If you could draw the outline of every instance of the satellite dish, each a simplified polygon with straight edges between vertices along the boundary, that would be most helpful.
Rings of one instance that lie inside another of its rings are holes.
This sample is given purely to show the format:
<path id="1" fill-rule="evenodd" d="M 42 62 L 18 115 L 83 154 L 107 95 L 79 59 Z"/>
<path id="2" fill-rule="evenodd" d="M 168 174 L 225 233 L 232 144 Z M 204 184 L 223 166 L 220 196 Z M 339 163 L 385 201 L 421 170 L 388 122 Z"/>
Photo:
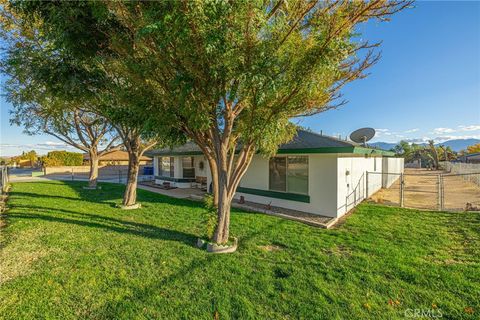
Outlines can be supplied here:
<path id="1" fill-rule="evenodd" d="M 358 143 L 362 143 L 365 147 L 366 146 L 366 142 L 370 140 L 374 137 L 376 131 L 372 128 L 361 128 L 356 130 L 350 134 L 350 139 L 354 142 Z"/>

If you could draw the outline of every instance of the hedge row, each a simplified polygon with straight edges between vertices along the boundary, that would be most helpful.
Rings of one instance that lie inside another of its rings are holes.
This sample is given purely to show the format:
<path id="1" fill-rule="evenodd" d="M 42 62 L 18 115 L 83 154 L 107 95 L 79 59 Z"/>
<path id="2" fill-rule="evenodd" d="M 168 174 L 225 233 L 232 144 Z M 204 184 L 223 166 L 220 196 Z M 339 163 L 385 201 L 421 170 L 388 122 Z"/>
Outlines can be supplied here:
<path id="1" fill-rule="evenodd" d="M 47 154 L 47 156 L 44 156 L 42 160 L 44 166 L 48 167 L 57 166 L 81 166 L 83 163 L 83 154 L 74 152 L 62 151 L 52 151 Z"/>

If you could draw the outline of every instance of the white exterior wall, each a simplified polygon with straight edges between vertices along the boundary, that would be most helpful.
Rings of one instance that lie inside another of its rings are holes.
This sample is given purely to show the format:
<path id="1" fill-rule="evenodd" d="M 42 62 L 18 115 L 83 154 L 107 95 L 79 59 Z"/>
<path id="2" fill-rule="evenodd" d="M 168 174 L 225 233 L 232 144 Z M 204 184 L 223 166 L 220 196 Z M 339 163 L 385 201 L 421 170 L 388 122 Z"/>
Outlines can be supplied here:
<path id="1" fill-rule="evenodd" d="M 381 160 L 383 160 L 383 167 L 382 188 L 388 188 L 398 179 L 400 174 L 404 172 L 404 158 L 395 158 L 385 157 Z"/>
<path id="2" fill-rule="evenodd" d="M 384 185 L 391 185 L 400 175 L 393 176 L 384 182 L 381 172 L 403 172 L 403 158 L 366 157 L 362 155 L 340 154 L 295 154 L 309 157 L 309 203 L 291 200 L 282 199 L 237 192 L 235 198 L 244 196 L 245 200 L 261 204 L 279 207 L 332 217 L 341 217 L 364 199 L 368 190 L 368 197 L 376 192 Z M 269 191 L 269 159 L 259 155 L 254 155 L 252 162 L 240 183 L 240 187 Z M 208 162 L 203 155 L 196 155 L 194 159 L 196 176 L 207 176 L 207 188 L 212 180 Z M 181 156 L 175 156 L 175 166 L 174 170 L 175 178 L 183 178 L 183 174 Z M 179 188 L 187 188 L 192 187 L 190 183 L 169 182 Z M 154 173 L 158 176 L 158 157 L 154 157 Z M 378 172 L 378 174 L 368 174 L 368 188 L 366 186 L 367 180 L 366 176 L 367 172 Z M 205 164 L 202 171 L 199 164 L 201 160 Z M 162 184 L 163 180 L 155 179 L 155 183 Z"/>
<path id="3" fill-rule="evenodd" d="M 309 156 L 309 189 L 310 203 L 268 197 L 237 192 L 235 197 L 244 196 L 245 200 L 262 204 L 275 206 L 327 216 L 336 217 L 336 156 L 331 154 L 311 154 L 304 156 Z M 241 181 L 240 187 L 267 190 L 269 189 L 269 160 L 259 155 L 255 155 L 247 172 Z"/>
<path id="4" fill-rule="evenodd" d="M 210 169 L 207 161 L 203 155 L 194 156 L 195 175 L 200 176 L 207 177 L 207 186 L 209 186 L 211 182 L 211 178 Z M 191 157 L 189 156 L 174 156 L 174 178 L 183 178 L 183 172 L 182 157 Z M 155 179 L 155 184 L 161 184 L 164 182 L 169 182 L 173 186 L 179 188 L 189 188 L 193 185 L 189 182 L 178 182 L 170 181 L 159 179 Z M 153 161 L 154 165 L 154 175 L 157 176 L 159 175 L 159 170 L 158 165 L 160 156 L 155 156 Z M 204 170 L 200 169 L 200 162 L 204 163 L 203 169 Z"/>
<path id="5" fill-rule="evenodd" d="M 371 157 L 365 158 L 365 156 L 361 155 L 355 157 L 349 156 L 339 156 L 337 159 L 337 179 L 338 183 L 337 188 L 337 216 L 342 216 L 362 201 L 366 196 L 366 172 L 382 172 L 382 157 Z M 382 174 L 370 174 L 368 178 L 372 184 L 378 185 L 380 189 L 382 181 Z M 368 192 L 370 196 L 374 191 L 369 189 Z"/>

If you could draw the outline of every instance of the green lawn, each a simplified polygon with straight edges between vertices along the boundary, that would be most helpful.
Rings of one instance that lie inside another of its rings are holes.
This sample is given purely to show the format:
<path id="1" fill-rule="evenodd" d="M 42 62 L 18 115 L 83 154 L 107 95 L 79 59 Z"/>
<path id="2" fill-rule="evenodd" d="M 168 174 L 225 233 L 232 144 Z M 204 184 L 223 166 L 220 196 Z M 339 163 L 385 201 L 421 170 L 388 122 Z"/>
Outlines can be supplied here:
<path id="1" fill-rule="evenodd" d="M 126 211 L 114 208 L 121 200 L 123 186 L 102 183 L 102 191 L 82 190 L 82 182 L 33 182 L 13 184 L 5 225 L 0 232 L 0 318 L 11 319 L 239 319 L 404 319 L 406 309 L 422 309 L 440 311 L 444 319 L 477 319 L 480 315 L 480 214 L 423 212 L 364 204 L 339 228 L 330 230 L 318 229 L 298 223 L 264 215 L 235 211 L 232 215 L 232 234 L 239 237 L 239 251 L 228 255 L 213 255 L 196 248 L 194 243 L 203 230 L 201 203 L 179 200 L 140 190 L 137 196 L 144 207 L 140 210 Z"/>

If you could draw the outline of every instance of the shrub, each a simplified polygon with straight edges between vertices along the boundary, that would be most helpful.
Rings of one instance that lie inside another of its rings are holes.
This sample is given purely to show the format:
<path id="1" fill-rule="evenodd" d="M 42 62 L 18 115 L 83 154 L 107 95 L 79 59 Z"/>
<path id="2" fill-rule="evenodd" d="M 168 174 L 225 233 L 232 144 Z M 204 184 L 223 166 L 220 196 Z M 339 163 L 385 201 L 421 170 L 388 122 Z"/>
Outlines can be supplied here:
<path id="1" fill-rule="evenodd" d="M 211 240 L 213 237 L 217 224 L 217 211 L 215 205 L 214 207 L 213 195 L 210 194 L 205 196 L 204 201 L 205 210 L 204 213 L 204 224 L 206 227 L 206 233 L 205 235 L 207 239 Z"/>
<path id="2" fill-rule="evenodd" d="M 47 154 L 47 156 L 43 158 L 43 162 L 44 166 L 48 167 L 57 166 L 81 166 L 83 163 L 83 154 L 74 152 L 62 151 L 52 151 Z"/>

